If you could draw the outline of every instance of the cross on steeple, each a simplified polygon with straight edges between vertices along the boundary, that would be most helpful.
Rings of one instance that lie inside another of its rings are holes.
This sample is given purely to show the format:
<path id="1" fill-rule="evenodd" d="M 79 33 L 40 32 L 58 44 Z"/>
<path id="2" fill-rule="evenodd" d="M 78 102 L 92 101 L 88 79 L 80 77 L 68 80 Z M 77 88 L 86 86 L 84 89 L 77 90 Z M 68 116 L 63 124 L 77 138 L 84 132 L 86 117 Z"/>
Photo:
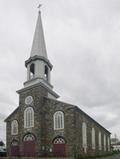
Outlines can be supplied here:
<path id="1" fill-rule="evenodd" d="M 38 8 L 38 9 L 40 13 L 40 9 L 42 5 L 43 4 L 39 4 L 37 8 Z"/>

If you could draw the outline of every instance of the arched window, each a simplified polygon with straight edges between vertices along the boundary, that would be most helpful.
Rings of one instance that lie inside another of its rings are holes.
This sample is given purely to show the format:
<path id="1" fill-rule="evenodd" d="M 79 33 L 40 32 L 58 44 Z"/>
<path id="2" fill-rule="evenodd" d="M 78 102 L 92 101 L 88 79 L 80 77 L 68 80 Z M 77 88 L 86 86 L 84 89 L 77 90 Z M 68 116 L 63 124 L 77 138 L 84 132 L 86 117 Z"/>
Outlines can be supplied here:
<path id="1" fill-rule="evenodd" d="M 44 75 L 46 80 L 48 81 L 48 68 L 45 64 L 45 68 Z"/>
<path id="2" fill-rule="evenodd" d="M 102 150 L 102 145 L 101 136 L 101 132 L 99 132 L 99 135 L 98 139 L 99 141 L 98 142 L 99 146 L 99 150 Z"/>
<path id="3" fill-rule="evenodd" d="M 82 125 L 82 142 L 84 150 L 85 154 L 87 150 L 87 126 L 85 122 L 83 122 Z"/>
<path id="4" fill-rule="evenodd" d="M 106 151 L 106 135 L 104 135 L 104 151 Z"/>
<path id="5" fill-rule="evenodd" d="M 30 67 L 30 79 L 34 78 L 35 76 L 35 64 L 31 64 Z"/>
<path id="6" fill-rule="evenodd" d="M 11 134 L 13 135 L 17 135 L 18 133 L 18 124 L 17 120 L 13 120 L 11 124 Z"/>
<path id="7" fill-rule="evenodd" d="M 64 129 L 64 113 L 61 111 L 57 111 L 54 115 L 54 130 Z"/>
<path id="8" fill-rule="evenodd" d="M 110 151 L 110 137 L 108 137 L 107 140 L 108 147 L 108 151 Z"/>
<path id="9" fill-rule="evenodd" d="M 95 149 L 96 145 L 95 144 L 95 128 L 92 128 L 92 149 Z"/>
<path id="10" fill-rule="evenodd" d="M 28 134 L 24 136 L 23 141 L 35 141 L 35 136 L 32 134 Z"/>
<path id="11" fill-rule="evenodd" d="M 29 128 L 34 127 L 34 111 L 32 107 L 29 107 L 25 109 L 24 114 L 24 128 Z"/>
<path id="12" fill-rule="evenodd" d="M 65 144 L 65 140 L 61 137 L 59 137 L 54 140 L 54 144 Z"/>

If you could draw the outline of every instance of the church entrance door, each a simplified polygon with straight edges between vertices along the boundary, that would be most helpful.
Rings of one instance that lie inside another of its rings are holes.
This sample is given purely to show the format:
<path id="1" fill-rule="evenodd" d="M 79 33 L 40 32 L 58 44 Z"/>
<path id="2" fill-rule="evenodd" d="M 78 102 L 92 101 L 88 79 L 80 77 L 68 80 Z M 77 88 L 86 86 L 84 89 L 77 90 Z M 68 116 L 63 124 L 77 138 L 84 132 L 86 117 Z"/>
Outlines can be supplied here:
<path id="1" fill-rule="evenodd" d="M 18 141 L 17 140 L 13 140 L 11 144 L 11 156 L 19 156 L 19 148 Z"/>
<path id="2" fill-rule="evenodd" d="M 34 157 L 35 155 L 35 138 L 32 134 L 28 134 L 24 137 L 23 141 L 24 151 L 24 156 L 27 157 Z"/>
<path id="3" fill-rule="evenodd" d="M 59 137 L 55 139 L 53 143 L 53 152 L 55 157 L 65 157 L 66 156 L 65 153 L 65 140 L 63 138 Z"/>

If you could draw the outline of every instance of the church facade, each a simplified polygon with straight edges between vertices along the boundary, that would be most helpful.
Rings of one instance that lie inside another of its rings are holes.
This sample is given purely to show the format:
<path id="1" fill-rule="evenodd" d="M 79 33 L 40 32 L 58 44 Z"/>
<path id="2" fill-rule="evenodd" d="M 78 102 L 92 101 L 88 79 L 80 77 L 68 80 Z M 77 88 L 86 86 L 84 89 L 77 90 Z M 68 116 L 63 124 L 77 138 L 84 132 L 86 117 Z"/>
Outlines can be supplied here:
<path id="1" fill-rule="evenodd" d="M 41 18 L 41 12 L 39 11 L 33 42 L 30 57 L 25 63 L 27 70 L 27 80 L 24 84 L 24 87 L 16 92 L 19 94 L 19 105 L 13 113 L 9 115 L 5 121 L 7 125 L 7 156 L 25 156 L 30 157 L 49 156 L 54 157 L 81 156 L 94 156 L 105 155 L 110 153 L 110 132 L 98 123 L 79 108 L 78 107 L 58 100 L 59 95 L 53 91 L 53 87 L 50 80 L 50 74 L 53 67 L 48 58 L 45 43 L 43 30 Z"/>

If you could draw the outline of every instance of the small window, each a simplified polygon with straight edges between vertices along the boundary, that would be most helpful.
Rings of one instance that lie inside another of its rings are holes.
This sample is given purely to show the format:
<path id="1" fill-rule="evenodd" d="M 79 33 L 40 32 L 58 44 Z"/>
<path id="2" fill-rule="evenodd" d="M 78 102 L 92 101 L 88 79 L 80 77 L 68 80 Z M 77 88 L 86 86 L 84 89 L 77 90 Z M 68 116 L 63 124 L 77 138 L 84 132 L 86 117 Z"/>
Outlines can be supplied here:
<path id="1" fill-rule="evenodd" d="M 34 127 L 34 111 L 32 107 L 29 107 L 25 109 L 24 114 L 24 128 L 29 128 Z"/>
<path id="2" fill-rule="evenodd" d="M 45 79 L 48 81 L 48 68 L 45 64 L 45 68 L 44 75 Z"/>
<path id="3" fill-rule="evenodd" d="M 95 142 L 95 128 L 92 128 L 92 149 L 95 149 L 95 145 L 96 147 Z"/>
<path id="4" fill-rule="evenodd" d="M 99 150 L 102 150 L 102 145 L 101 141 L 102 143 L 101 138 L 101 132 L 99 132 L 99 139 L 98 137 L 99 143 L 98 141 L 99 145 Z"/>
<path id="5" fill-rule="evenodd" d="M 64 113 L 60 111 L 57 111 L 54 115 L 54 130 L 64 129 Z"/>
<path id="6" fill-rule="evenodd" d="M 110 137 L 107 137 L 107 141 L 108 147 L 108 151 L 110 151 Z"/>
<path id="7" fill-rule="evenodd" d="M 65 144 L 65 140 L 61 137 L 59 137 L 54 140 L 54 144 Z"/>
<path id="8" fill-rule="evenodd" d="M 82 125 L 82 142 L 85 154 L 87 151 L 87 126 L 85 122 L 83 122 Z"/>
<path id="9" fill-rule="evenodd" d="M 35 138 L 33 134 L 28 134 L 24 136 L 23 141 L 35 141 Z"/>
<path id="10" fill-rule="evenodd" d="M 34 78 L 35 76 L 35 66 L 36 65 L 32 64 L 30 66 L 30 79 Z"/>
<path id="11" fill-rule="evenodd" d="M 104 151 L 106 151 L 106 135 L 104 135 Z"/>
<path id="12" fill-rule="evenodd" d="M 17 135 L 18 133 L 18 124 L 17 120 L 13 120 L 11 124 L 11 134 L 13 135 Z"/>

